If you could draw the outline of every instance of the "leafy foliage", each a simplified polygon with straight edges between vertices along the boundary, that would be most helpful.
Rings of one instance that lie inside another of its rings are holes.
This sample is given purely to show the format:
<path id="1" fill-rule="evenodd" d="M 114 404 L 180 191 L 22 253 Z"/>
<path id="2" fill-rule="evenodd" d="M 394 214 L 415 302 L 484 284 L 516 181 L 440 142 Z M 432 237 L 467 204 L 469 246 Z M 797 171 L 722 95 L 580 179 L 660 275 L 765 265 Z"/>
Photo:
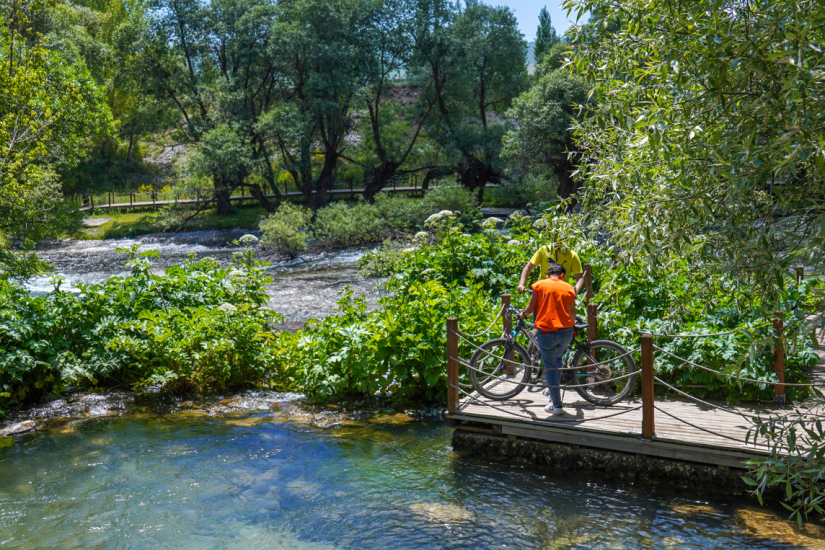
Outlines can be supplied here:
<path id="1" fill-rule="evenodd" d="M 299 253 L 305 250 L 307 237 L 304 230 L 310 226 L 311 212 L 305 207 L 285 203 L 280 206 L 276 212 L 261 220 L 260 227 L 263 234 L 262 245 L 287 255 L 291 258 L 297 257 Z"/>
<path id="2" fill-rule="evenodd" d="M 351 394 L 368 395 L 377 393 L 390 394 L 397 398 L 431 401 L 443 401 L 446 395 L 447 381 L 444 354 L 446 343 L 446 319 L 460 313 L 463 330 L 475 331 L 484 328 L 494 304 L 479 286 L 446 286 L 436 281 L 392 284 L 395 294 L 381 300 L 381 309 L 368 313 L 363 298 L 353 300 L 350 291 L 339 301 L 340 313 L 317 322 L 311 321 L 308 328 L 294 338 L 288 349 L 292 351 L 290 362 L 299 364 L 305 373 L 304 390 L 308 395 L 319 398 Z M 469 347 L 462 346 L 462 354 L 470 353 Z"/>
<path id="3" fill-rule="evenodd" d="M 586 179 L 582 198 L 593 222 L 636 258 L 649 262 L 667 262 L 672 255 L 695 258 L 744 282 L 771 300 L 779 300 L 786 271 L 800 260 L 815 268 L 823 265 L 822 187 L 825 180 L 825 149 L 820 138 L 825 112 L 822 90 L 825 60 L 821 45 L 825 40 L 825 11 L 817 0 L 733 2 L 725 0 L 703 0 L 689 3 L 637 0 L 569 0 L 564 4 L 573 11 L 604 14 L 590 25 L 573 29 L 578 44 L 572 65 L 584 78 L 598 107 L 589 109 L 576 128 L 580 148 L 590 152 L 579 173 Z"/>
<path id="4" fill-rule="evenodd" d="M 775 488 L 783 492 L 783 506 L 791 512 L 791 519 L 796 519 L 800 525 L 814 512 L 821 518 L 825 517 L 825 492 L 821 486 L 825 476 L 825 436 L 821 419 L 822 399 L 810 401 L 790 414 L 769 418 L 756 417 L 747 437 L 748 441 L 770 447 L 771 456 L 767 459 L 749 461 L 749 476 L 741 478 L 753 488 L 752 492 L 762 504 L 765 492 Z"/>
<path id="5" fill-rule="evenodd" d="M 32 396 L 61 391 L 64 387 L 82 384 L 92 386 L 127 383 L 139 386 L 161 384 L 173 391 L 198 391 L 262 384 L 267 373 L 275 387 L 292 387 L 294 383 L 271 343 L 278 335 L 268 325 L 283 319 L 265 306 L 267 299 L 262 287 L 268 280 L 249 251 L 236 255 L 235 264 L 222 269 L 217 262 L 207 258 L 168 268 L 163 276 L 150 273 L 152 252 L 138 253 L 137 245 L 129 250 L 131 275 L 125 278 L 115 277 L 102 284 L 82 286 L 78 295 L 61 290 L 61 279 L 55 280 L 55 291 L 44 297 L 33 297 L 16 285 L 6 282 L 0 284 L 0 403 L 4 407 Z"/>
<path id="6" fill-rule="evenodd" d="M 345 203 L 338 202 L 318 211 L 313 226 L 316 236 L 327 245 L 334 248 L 342 248 L 350 246 L 380 241 L 384 234 L 385 223 L 376 206 L 361 202 L 350 206 Z"/>
<path id="7" fill-rule="evenodd" d="M 31 19 L 39 16 L 42 6 L 32 6 L 26 11 L 16 4 L 9 14 L 4 12 L 9 21 L 0 28 L 0 134 L 0 144 L 4 152 L 0 168 L 0 217 L 3 221 L 0 231 L 0 277 L 24 277 L 41 267 L 34 256 L 13 254 L 11 247 L 16 243 L 29 250 L 39 239 L 59 236 L 70 220 L 61 205 L 60 186 L 55 174 L 58 168 L 76 162 L 84 153 L 83 145 L 88 137 L 107 128 L 110 118 L 102 96 L 83 65 L 69 65 L 61 54 L 43 47 L 40 35 L 33 31 Z"/>
<path id="8" fill-rule="evenodd" d="M 564 69 L 558 69 L 541 75 L 530 89 L 515 99 L 507 115 L 518 121 L 518 127 L 509 131 L 504 138 L 502 155 L 510 161 L 509 171 L 520 178 L 553 177 L 559 182 L 558 195 L 565 199 L 576 191 L 577 186 L 572 177 L 577 159 L 571 156 L 577 151 L 570 128 L 577 118 L 579 106 L 587 103 L 587 90 L 583 81 Z"/>

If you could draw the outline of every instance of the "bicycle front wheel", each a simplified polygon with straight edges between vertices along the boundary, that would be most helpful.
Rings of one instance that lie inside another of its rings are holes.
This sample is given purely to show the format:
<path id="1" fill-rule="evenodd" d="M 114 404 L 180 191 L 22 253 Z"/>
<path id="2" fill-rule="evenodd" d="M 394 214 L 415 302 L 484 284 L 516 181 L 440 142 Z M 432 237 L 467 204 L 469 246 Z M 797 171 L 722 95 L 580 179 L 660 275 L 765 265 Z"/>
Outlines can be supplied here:
<path id="1" fill-rule="evenodd" d="M 615 342 L 604 340 L 594 340 L 590 345 L 589 353 L 579 348 L 571 363 L 576 384 L 575 390 L 586 400 L 596 405 L 609 406 L 619 402 L 631 394 L 635 386 L 636 374 L 627 375 L 636 371 L 636 365 L 630 353 L 622 346 Z M 591 367 L 587 365 L 596 365 Z"/>
<path id="2" fill-rule="evenodd" d="M 514 397 L 524 389 L 529 382 L 531 371 L 528 352 L 519 343 L 503 338 L 498 338 L 486 342 L 479 347 L 470 359 L 471 368 L 469 374 L 470 380 L 475 390 L 480 394 L 490 399 L 497 400 L 504 400 Z"/>

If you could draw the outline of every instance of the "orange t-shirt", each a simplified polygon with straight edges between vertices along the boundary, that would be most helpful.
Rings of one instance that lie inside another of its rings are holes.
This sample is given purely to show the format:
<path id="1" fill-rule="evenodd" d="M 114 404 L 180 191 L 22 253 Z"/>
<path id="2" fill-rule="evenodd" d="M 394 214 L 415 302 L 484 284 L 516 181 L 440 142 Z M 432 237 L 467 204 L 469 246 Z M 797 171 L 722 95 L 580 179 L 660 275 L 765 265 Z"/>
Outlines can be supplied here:
<path id="1" fill-rule="evenodd" d="M 536 300 L 536 328 L 545 331 L 553 331 L 574 326 L 575 320 L 570 314 L 571 303 L 575 301 L 576 294 L 574 288 L 566 282 L 560 279 L 551 279 L 547 278 L 534 283 L 532 287 Z"/>

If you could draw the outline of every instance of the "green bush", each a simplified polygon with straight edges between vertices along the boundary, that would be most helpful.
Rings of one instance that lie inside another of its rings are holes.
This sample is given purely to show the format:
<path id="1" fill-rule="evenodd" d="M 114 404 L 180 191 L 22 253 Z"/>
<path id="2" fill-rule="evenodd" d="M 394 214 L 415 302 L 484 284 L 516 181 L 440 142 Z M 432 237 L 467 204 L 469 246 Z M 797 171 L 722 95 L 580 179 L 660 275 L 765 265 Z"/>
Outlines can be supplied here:
<path id="1" fill-rule="evenodd" d="M 465 214 L 477 211 L 478 207 L 477 201 L 474 193 L 454 180 L 450 179 L 437 180 L 423 198 L 424 208 L 428 215 L 444 210 L 457 211 Z"/>
<path id="2" fill-rule="evenodd" d="M 317 213 L 313 227 L 317 238 L 329 247 L 341 248 L 380 241 L 385 233 L 386 225 L 378 210 L 375 206 L 363 202 L 359 202 L 352 206 L 339 202 L 321 209 Z"/>
<path id="3" fill-rule="evenodd" d="M 63 390 L 67 386 L 100 386 L 128 383 L 137 385 L 160 384 L 173 391 L 226 389 L 262 384 L 266 373 L 268 386 L 292 390 L 295 380 L 276 354 L 272 343 L 280 337 L 269 325 L 283 318 L 265 306 L 268 300 L 263 287 L 269 280 L 249 251 L 238 255 L 229 269 L 208 258 L 197 261 L 192 256 L 185 264 L 167 268 L 163 276 L 150 273 L 152 251 L 138 255 L 137 246 L 125 251 L 131 255 L 126 265 L 133 271 L 129 277 L 114 277 L 99 285 L 81 285 L 79 295 L 60 290 L 61 280 L 55 280 L 55 290 L 44 297 L 34 297 L 16 284 L 0 281 L 0 411 L 28 399 Z"/>
<path id="4" fill-rule="evenodd" d="M 446 318 L 460 314 L 462 329 L 473 332 L 486 328 L 494 304 L 480 287 L 449 287 L 433 281 L 397 288 L 394 294 L 382 300 L 380 310 L 368 312 L 364 298 L 353 300 L 350 291 L 339 301 L 339 313 L 307 326 L 304 332 L 294 335 L 286 348 L 292 354 L 288 363 L 299 365 L 304 374 L 303 391 L 311 397 L 322 398 L 345 395 L 390 394 L 396 398 L 406 400 L 412 399 L 444 403 L 447 391 L 447 375 L 444 354 L 446 343 Z M 469 357 L 473 350 L 462 341 L 460 348 L 461 355 Z"/>
<path id="5" fill-rule="evenodd" d="M 391 226 L 401 230 L 409 230 L 417 226 L 421 226 L 428 216 L 434 212 L 429 211 L 430 206 L 425 201 L 420 198 L 416 198 L 403 195 L 392 195 L 388 193 L 379 193 L 375 198 L 374 204 L 382 218 Z"/>
<path id="6" fill-rule="evenodd" d="M 311 218 L 311 211 L 305 207 L 285 202 L 280 206 L 276 212 L 263 219 L 260 223 L 260 228 L 263 234 L 262 245 L 275 250 L 293 258 L 297 256 L 306 249 L 306 234 L 303 230 L 309 226 Z"/>
<path id="7" fill-rule="evenodd" d="M 473 225 L 480 216 L 474 193 L 449 178 L 435 182 L 423 198 L 417 198 L 380 192 L 375 198 L 375 206 L 381 216 L 390 226 L 403 230 L 411 230 L 416 227 L 423 227 L 425 221 L 431 215 L 445 210 L 461 212 L 461 222 L 467 225 L 469 229 L 478 229 Z"/>

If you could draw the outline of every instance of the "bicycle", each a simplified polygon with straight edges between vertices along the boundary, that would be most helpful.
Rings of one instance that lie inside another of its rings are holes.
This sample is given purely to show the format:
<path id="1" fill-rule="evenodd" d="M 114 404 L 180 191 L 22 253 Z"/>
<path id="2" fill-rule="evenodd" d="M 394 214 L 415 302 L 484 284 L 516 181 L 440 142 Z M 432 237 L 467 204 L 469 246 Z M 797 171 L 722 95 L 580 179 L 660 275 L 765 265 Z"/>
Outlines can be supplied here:
<path id="1" fill-rule="evenodd" d="M 596 340 L 588 342 L 586 336 L 587 323 L 578 317 L 574 326 L 574 338 L 564 356 L 560 385 L 573 387 L 582 398 L 596 405 L 607 406 L 614 405 L 629 396 L 635 387 L 636 375 L 636 364 L 631 354 L 621 344 L 608 340 Z M 520 318 L 509 335 L 489 340 L 480 346 L 470 359 L 470 380 L 477 393 L 494 400 L 506 400 L 514 397 L 527 387 L 540 379 L 544 369 L 540 356 L 538 342 L 532 331 L 533 324 Z M 529 351 L 516 340 L 520 333 L 529 339 Z M 510 306 L 504 315 L 519 314 L 520 309 Z M 575 353 L 570 359 L 571 351 L 575 346 Z"/>

